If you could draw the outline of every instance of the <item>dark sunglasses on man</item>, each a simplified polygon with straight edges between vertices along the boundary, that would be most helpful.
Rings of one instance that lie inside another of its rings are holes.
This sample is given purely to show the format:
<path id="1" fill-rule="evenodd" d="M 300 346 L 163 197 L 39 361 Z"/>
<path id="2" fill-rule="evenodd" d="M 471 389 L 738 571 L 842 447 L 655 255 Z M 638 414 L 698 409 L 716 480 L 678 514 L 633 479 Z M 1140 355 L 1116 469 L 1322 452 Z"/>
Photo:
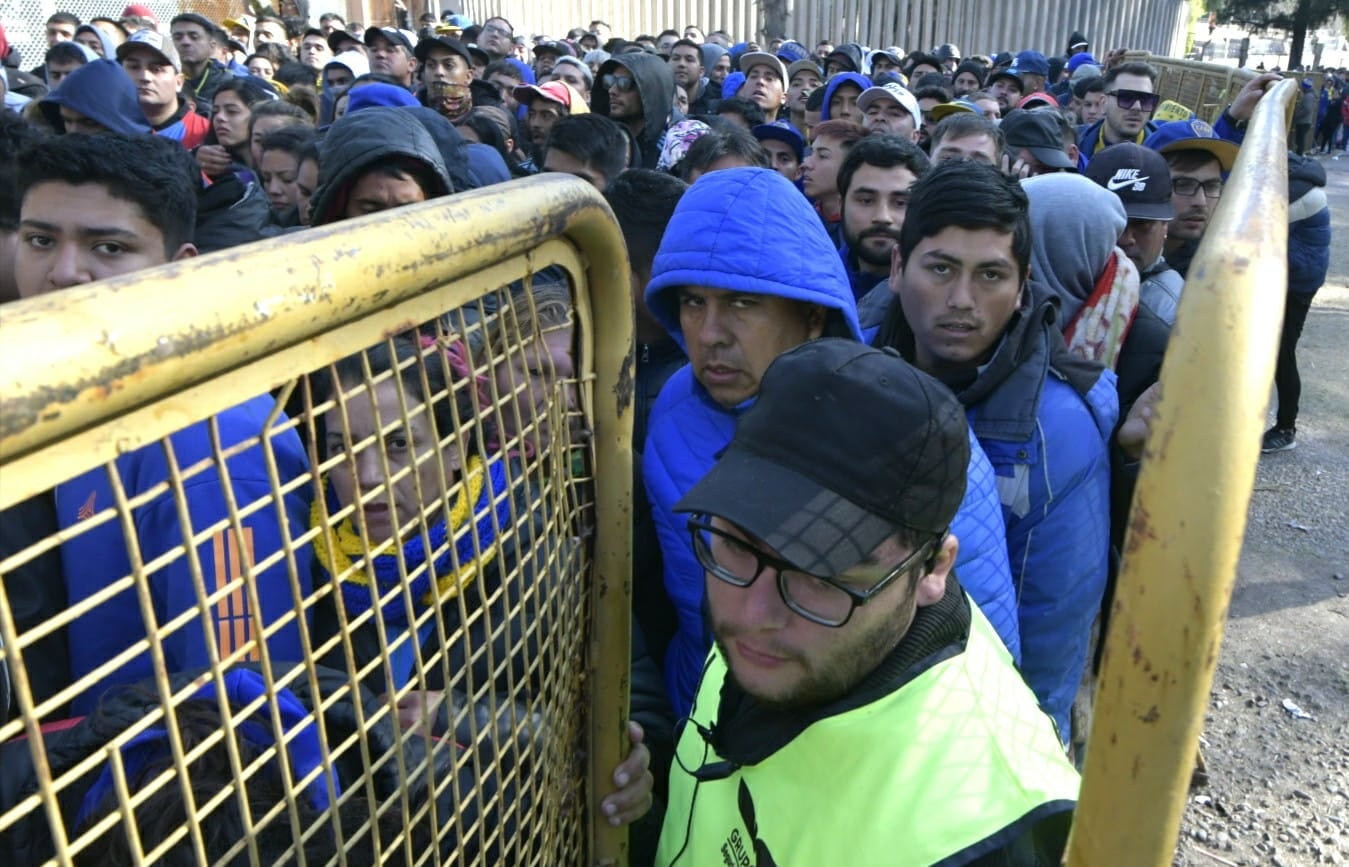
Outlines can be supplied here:
<path id="1" fill-rule="evenodd" d="M 603 77 L 602 82 L 606 89 L 614 89 L 624 93 L 632 91 L 636 85 L 634 78 L 624 75 L 608 74 Z"/>
<path id="2" fill-rule="evenodd" d="M 1155 111 L 1159 101 L 1159 94 L 1126 89 L 1118 89 L 1107 93 L 1107 95 L 1113 97 L 1121 108 L 1128 110 L 1136 109 L 1147 112 Z"/>

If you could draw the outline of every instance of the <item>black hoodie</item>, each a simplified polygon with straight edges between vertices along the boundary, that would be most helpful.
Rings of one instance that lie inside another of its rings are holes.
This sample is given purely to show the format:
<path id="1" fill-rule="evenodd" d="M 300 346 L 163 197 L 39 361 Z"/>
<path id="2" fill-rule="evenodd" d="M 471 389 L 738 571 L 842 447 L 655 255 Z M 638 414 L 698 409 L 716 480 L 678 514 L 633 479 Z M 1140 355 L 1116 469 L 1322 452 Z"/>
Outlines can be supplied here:
<path id="1" fill-rule="evenodd" d="M 608 88 L 602 84 L 603 77 L 614 72 L 619 67 L 626 69 L 636 81 L 643 108 L 644 125 L 636 141 L 641 160 L 640 168 L 655 169 L 659 160 L 661 140 L 670 122 L 673 108 L 674 80 L 668 64 L 656 54 L 633 53 L 621 55 L 603 63 L 596 78 L 596 85 L 592 92 L 592 111 L 610 117 L 610 100 Z"/>
<path id="2" fill-rule="evenodd" d="M 330 127 L 322 143 L 319 182 L 312 201 L 312 225 L 323 225 L 342 219 L 351 185 L 369 168 L 401 159 L 424 163 L 438 180 L 440 188 L 428 193 L 427 198 L 455 192 L 440 149 L 424 124 L 407 109 L 381 106 L 362 109 L 344 116 Z"/>

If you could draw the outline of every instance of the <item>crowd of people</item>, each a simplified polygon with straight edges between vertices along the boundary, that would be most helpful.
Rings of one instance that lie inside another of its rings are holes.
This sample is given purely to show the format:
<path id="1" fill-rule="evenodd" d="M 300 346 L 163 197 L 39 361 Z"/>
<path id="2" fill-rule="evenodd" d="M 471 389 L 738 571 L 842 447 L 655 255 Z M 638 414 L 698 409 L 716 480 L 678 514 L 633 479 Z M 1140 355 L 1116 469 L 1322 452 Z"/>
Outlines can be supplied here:
<path id="1" fill-rule="evenodd" d="M 967 58 L 953 43 L 923 51 L 774 39 L 756 43 L 694 26 L 625 40 L 600 21 L 530 43 L 508 20 L 448 14 L 367 27 L 285 0 L 279 10 L 217 22 L 188 11 L 164 24 L 138 4 L 112 19 L 51 15 L 46 56 L 29 73 L 0 35 L 7 76 L 0 151 L 0 300 L 34 297 L 206 253 L 548 172 L 573 174 L 605 196 L 629 249 L 636 341 L 631 748 L 593 809 L 633 830 L 635 861 L 674 864 L 826 863 L 845 850 L 856 863 L 1011 865 L 1056 863 L 1067 837 L 1088 730 L 1090 681 L 1165 354 L 1192 264 L 1272 73 L 1251 79 L 1211 125 L 1159 94 L 1157 69 L 1071 33 L 1060 55 L 1028 49 Z M 148 711 L 143 688 L 160 668 L 183 684 L 227 655 L 314 663 L 320 678 L 276 693 L 277 716 L 345 732 L 385 707 L 377 738 L 391 749 L 424 750 L 460 783 L 433 797 L 442 810 L 541 796 L 453 757 L 493 732 L 482 766 L 525 766 L 540 732 L 541 658 L 566 626 L 545 600 L 592 531 L 579 509 L 537 483 L 541 465 L 563 468 L 588 434 L 577 425 L 575 325 L 567 277 L 551 270 L 302 378 L 305 399 L 262 394 L 0 513 L 4 592 L 20 636 L 73 608 L 81 613 L 24 648 L 25 678 L 61 767 L 71 767 Z M 1288 290 L 1267 453 L 1295 448 L 1300 382 L 1295 350 L 1309 307 L 1327 272 L 1330 236 L 1324 169 L 1313 158 L 1289 153 Z M 303 808 L 318 813 L 367 774 L 384 775 L 365 797 L 391 797 L 406 782 L 359 762 L 318 776 Z M 122 749 L 132 788 L 170 763 L 163 723 Z M 38 774 L 23 742 L 6 744 L 0 815 L 36 790 Z M 54 845 L 43 814 L 0 833 L 0 852 L 36 864 Z M 119 809 L 108 771 L 62 808 L 72 831 Z M 147 851 L 186 818 L 172 788 L 135 811 Z M 219 725 L 220 705 L 210 691 L 193 696 L 187 729 L 198 740 Z M 309 731 L 281 752 L 299 774 L 316 767 Z M 251 661 L 230 669 L 232 700 L 258 695 Z M 86 857 L 107 864 L 133 837 L 110 831 Z M 196 770 L 226 785 L 231 763 L 208 751 Z M 240 817 L 228 809 L 212 845 L 232 846 Z M 142 568 L 151 573 L 143 593 L 108 591 Z M 117 502 L 135 506 L 133 524 L 97 519 Z M 481 822 L 519 823 L 522 813 L 498 807 Z M 339 703 L 322 698 L 348 679 L 358 689 Z M 260 754 L 279 740 L 264 732 L 246 746 Z M 21 708 L 0 689 L 0 722 Z M 198 468 L 180 489 L 165 482 L 186 466 Z M 231 604 L 205 605 L 205 594 L 228 589 Z M 305 845 L 338 844 L 340 828 Z M 267 503 L 236 519 L 234 504 Z"/>

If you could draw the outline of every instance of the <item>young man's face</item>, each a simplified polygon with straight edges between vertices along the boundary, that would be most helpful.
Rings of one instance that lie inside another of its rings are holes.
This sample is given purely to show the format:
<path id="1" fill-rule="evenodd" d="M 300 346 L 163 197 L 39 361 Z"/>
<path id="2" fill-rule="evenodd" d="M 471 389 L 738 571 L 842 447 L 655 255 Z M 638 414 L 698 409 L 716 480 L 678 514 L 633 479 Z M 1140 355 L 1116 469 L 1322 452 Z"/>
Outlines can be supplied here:
<path id="1" fill-rule="evenodd" d="M 189 243 L 173 251 L 166 251 L 164 236 L 134 203 L 113 196 L 104 185 L 94 184 L 72 185 L 61 182 L 46 182 L 29 189 L 22 203 L 15 264 L 15 277 L 20 297 L 31 297 L 140 270 L 195 255 L 196 249 Z"/>
<path id="2" fill-rule="evenodd" d="M 669 58 L 669 63 L 674 80 L 678 84 L 687 87 L 695 87 L 703 73 L 701 54 L 696 48 L 684 44 L 673 48 Z"/>
<path id="3" fill-rule="evenodd" d="M 861 88 L 849 82 L 836 87 L 829 98 L 829 119 L 847 120 L 856 123 L 862 123 L 862 117 L 856 106 L 857 99 L 861 94 Z"/>
<path id="4" fill-rule="evenodd" d="M 877 55 L 872 63 L 872 75 L 874 76 L 882 73 L 898 71 L 900 67 L 888 57 L 883 55 Z"/>
<path id="5" fill-rule="evenodd" d="M 1001 155 L 993 138 L 984 132 L 955 138 L 943 138 L 934 148 L 931 157 L 933 165 L 945 160 L 964 159 L 980 162 L 995 166 L 999 163 Z"/>
<path id="6" fill-rule="evenodd" d="M 360 177 L 351 187 L 343 217 L 352 218 L 426 201 L 425 192 L 413 177 L 401 173 L 396 177 L 383 172 L 373 171 Z"/>
<path id="7" fill-rule="evenodd" d="M 954 95 L 958 97 L 979 91 L 980 86 L 979 79 L 972 73 L 967 70 L 959 73 L 953 80 L 952 87 Z"/>
<path id="8" fill-rule="evenodd" d="M 257 26 L 254 38 L 256 44 L 273 43 L 284 45 L 288 43 L 287 35 L 281 26 L 273 22 L 261 22 Z"/>
<path id="9" fill-rule="evenodd" d="M 731 62 L 729 54 L 724 54 L 719 58 L 709 76 L 711 80 L 719 84 L 723 83 L 731 71 Z"/>
<path id="10" fill-rule="evenodd" d="M 764 139 L 759 142 L 769 157 L 770 165 L 774 170 L 790 181 L 794 182 L 799 178 L 801 171 L 801 162 L 793 148 L 786 143 L 775 139 Z"/>
<path id="11" fill-rule="evenodd" d="M 806 103 L 811 92 L 820 86 L 822 82 L 819 75 L 809 70 L 800 70 L 792 77 L 788 90 L 788 108 L 794 112 L 804 112 Z"/>
<path id="12" fill-rule="evenodd" d="M 530 101 L 525 120 L 526 131 L 532 144 L 537 148 L 542 148 L 556 123 L 569 114 L 568 109 L 560 103 L 537 95 Z"/>
<path id="13" fill-rule="evenodd" d="M 1157 220 L 1144 220 L 1130 218 L 1117 243 L 1125 254 L 1141 272 L 1152 265 L 1161 256 L 1167 235 L 1167 221 Z"/>
<path id="14" fill-rule="evenodd" d="M 305 66 L 319 72 L 332 58 L 332 52 L 325 38 L 317 35 L 305 36 L 301 44 L 300 59 Z"/>
<path id="15" fill-rule="evenodd" d="M 523 82 L 519 77 L 509 75 L 505 73 L 495 72 L 488 78 L 488 82 L 495 86 L 508 113 L 514 115 L 518 107 L 518 103 L 514 96 L 514 89 Z"/>
<path id="16" fill-rule="evenodd" d="M 205 62 L 210 58 L 214 49 L 212 42 L 205 30 L 197 23 L 185 21 L 172 25 L 172 40 L 181 60 L 185 64 L 196 64 Z"/>
<path id="17" fill-rule="evenodd" d="M 814 141 L 811 151 L 802 162 L 803 189 L 807 196 L 813 199 L 818 199 L 837 193 L 837 173 L 846 153 L 846 149 L 840 140 L 829 136 L 821 136 Z"/>
<path id="18" fill-rule="evenodd" d="M 732 408 L 757 394 L 761 378 L 768 367 L 781 353 L 820 336 L 826 319 L 823 308 L 772 295 L 728 291 L 713 288 L 692 286 L 679 289 L 679 320 L 693 373 L 714 400 L 723 407 Z"/>
<path id="19" fill-rule="evenodd" d="M 416 62 L 400 44 L 395 43 L 381 34 L 373 38 L 368 46 L 368 53 L 371 71 L 387 74 L 402 82 L 410 81 Z"/>
<path id="20" fill-rule="evenodd" d="M 763 109 L 769 120 L 773 119 L 784 104 L 786 97 L 784 83 L 778 70 L 774 67 L 767 64 L 759 64 L 752 67 L 747 76 L 746 81 L 752 100 Z"/>
<path id="21" fill-rule="evenodd" d="M 76 25 L 65 22 L 48 22 L 46 25 L 46 35 L 48 48 L 61 42 L 73 39 Z"/>
<path id="22" fill-rule="evenodd" d="M 1150 118 L 1155 106 L 1152 81 L 1146 76 L 1121 74 L 1109 85 L 1105 108 L 1105 122 L 1119 138 L 1130 139 L 1136 137 Z"/>
<path id="23" fill-rule="evenodd" d="M 888 275 L 894 250 L 898 244 L 906 213 L 910 189 L 917 179 L 916 175 L 906 166 L 884 167 L 861 164 L 854 173 L 843 201 L 843 229 L 849 250 L 857 257 L 862 271 L 879 275 Z"/>
<path id="24" fill-rule="evenodd" d="M 934 376 L 944 372 L 963 372 L 988 360 L 1019 304 L 1023 280 L 1012 249 L 1013 234 L 989 229 L 967 229 L 950 225 L 935 235 L 922 239 L 905 261 L 895 250 L 890 277 L 891 290 L 898 295 L 906 319 L 915 335 L 915 365 Z"/>
<path id="25" fill-rule="evenodd" d="M 552 79 L 564 82 L 572 86 L 588 103 L 590 94 L 590 87 L 580 69 L 573 64 L 568 63 L 555 66 L 552 75 Z"/>
<path id="26" fill-rule="evenodd" d="M 642 99 L 632 72 L 621 66 L 616 66 L 606 78 L 606 84 L 610 101 L 609 116 L 616 121 L 640 120 L 643 116 Z"/>
<path id="27" fill-rule="evenodd" d="M 55 89 L 66 77 L 85 64 L 75 61 L 64 62 L 53 61 L 46 64 L 46 76 L 49 89 Z"/>
<path id="28" fill-rule="evenodd" d="M 1103 91 L 1088 92 L 1080 102 L 1078 109 L 1079 118 L 1083 124 L 1092 124 L 1105 116 L 1107 97 Z"/>
<path id="29" fill-rule="evenodd" d="M 1002 77 L 992 83 L 988 88 L 989 93 L 994 97 L 1002 114 L 1010 111 L 1020 99 L 1022 92 L 1022 84 L 1013 77 Z"/>
<path id="30" fill-rule="evenodd" d="M 101 58 L 105 57 L 104 48 L 103 44 L 97 34 L 88 30 L 83 30 L 85 31 L 75 34 L 74 41 L 88 48 Z"/>
<path id="31" fill-rule="evenodd" d="M 886 98 L 875 100 L 868 105 L 865 114 L 861 120 L 869 132 L 895 135 L 906 140 L 915 140 L 916 122 L 912 114 L 895 100 Z"/>
<path id="32" fill-rule="evenodd" d="M 506 56 L 513 52 L 513 32 L 508 22 L 500 18 L 487 19 L 481 31 L 478 43 L 481 48 L 494 58 Z"/>
<path id="33" fill-rule="evenodd" d="M 1170 239 L 1180 241 L 1197 241 L 1202 238 L 1220 198 L 1222 184 L 1221 165 L 1215 157 L 1197 166 L 1184 169 L 1172 168 L 1173 204 L 1175 219 L 1169 224 L 1168 233 Z M 1218 195 L 1212 195 L 1204 190 L 1206 186 Z"/>
<path id="34" fill-rule="evenodd" d="M 156 54 L 140 50 L 127 52 L 122 63 L 123 68 L 137 87 L 139 102 L 147 116 L 157 114 L 169 106 L 177 106 L 179 92 L 183 85 L 183 76 Z"/>
<path id="35" fill-rule="evenodd" d="M 557 172 L 570 174 L 583 180 L 590 184 L 602 193 L 607 189 L 608 179 L 603 171 L 558 148 L 553 147 L 548 149 L 545 155 L 543 166 L 544 172 Z"/>
<path id="36" fill-rule="evenodd" d="M 856 687 L 904 636 L 917 608 L 933 604 L 944 596 L 946 573 L 954 553 L 954 544 L 948 541 L 951 555 L 940 558 L 937 568 L 915 580 L 912 572 L 900 575 L 863 606 L 855 607 L 842 627 L 828 627 L 810 621 L 790 609 L 781 596 L 779 579 L 768 570 L 748 587 L 737 587 L 711 574 L 706 575 L 707 602 L 715 640 L 736 683 L 755 699 L 779 709 L 813 707 L 833 702 Z M 711 524 L 721 533 L 705 535 L 714 560 L 744 581 L 753 576 L 759 555 L 778 556 L 731 524 L 715 517 Z M 911 554 L 892 537 L 872 552 L 869 559 L 838 576 L 827 576 L 861 594 L 875 586 Z M 788 587 L 804 587 L 796 603 L 819 606 L 848 606 L 847 593 L 825 590 L 812 577 L 787 571 Z M 913 566 L 917 572 L 926 572 L 921 564 Z"/>

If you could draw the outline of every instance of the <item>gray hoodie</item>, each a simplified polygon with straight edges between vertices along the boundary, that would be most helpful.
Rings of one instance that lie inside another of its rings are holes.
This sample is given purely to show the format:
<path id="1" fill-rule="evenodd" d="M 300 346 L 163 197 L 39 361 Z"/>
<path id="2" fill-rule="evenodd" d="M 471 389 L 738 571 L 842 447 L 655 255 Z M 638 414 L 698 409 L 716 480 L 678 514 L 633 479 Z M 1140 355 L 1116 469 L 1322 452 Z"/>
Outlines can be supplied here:
<path id="1" fill-rule="evenodd" d="M 1059 318 L 1061 328 L 1072 322 L 1109 262 L 1120 236 L 1127 224 L 1127 217 L 1118 196 L 1081 175 L 1056 172 L 1028 179 L 1021 183 L 1029 199 L 1032 247 L 1031 262 L 1031 282 L 1041 286 L 1060 299 L 1062 314 Z"/>
<path id="2" fill-rule="evenodd" d="M 670 123 L 673 109 L 674 83 L 673 76 L 666 61 L 656 55 L 642 52 L 618 55 L 601 66 L 592 91 L 592 111 L 610 117 L 610 100 L 608 88 L 603 84 L 603 77 L 622 67 L 628 71 L 636 82 L 642 103 L 644 118 L 644 126 L 636 141 L 642 164 L 629 167 L 655 169 L 660 157 L 661 141 Z"/>

